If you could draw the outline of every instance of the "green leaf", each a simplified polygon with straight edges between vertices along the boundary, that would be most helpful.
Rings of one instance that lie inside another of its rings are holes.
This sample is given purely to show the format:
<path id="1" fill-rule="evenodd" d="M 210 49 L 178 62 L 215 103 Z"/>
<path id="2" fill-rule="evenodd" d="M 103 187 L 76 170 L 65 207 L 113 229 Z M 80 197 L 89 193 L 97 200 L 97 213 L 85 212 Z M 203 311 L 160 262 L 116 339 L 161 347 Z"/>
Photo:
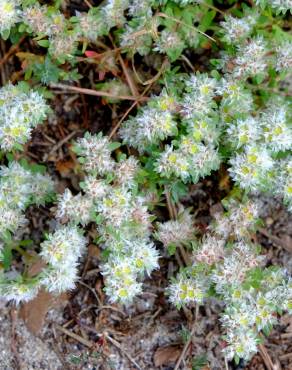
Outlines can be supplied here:
<path id="1" fill-rule="evenodd" d="M 121 146 L 121 143 L 117 142 L 111 142 L 108 146 L 108 147 L 110 151 L 114 151 L 115 150 Z"/>
<path id="2" fill-rule="evenodd" d="M 170 257 L 171 256 L 175 254 L 176 252 L 176 245 L 174 244 L 170 244 L 167 246 L 167 250 Z"/>
<path id="3" fill-rule="evenodd" d="M 23 240 L 19 242 L 19 246 L 24 247 L 29 247 L 33 245 L 33 240 L 29 239 L 24 239 L 26 240 Z"/>
<path id="4" fill-rule="evenodd" d="M 49 40 L 40 40 L 36 42 L 38 43 L 38 44 L 43 47 L 48 48 L 49 46 Z"/>
<path id="5" fill-rule="evenodd" d="M 6 244 L 10 244 L 12 240 L 12 238 L 11 234 L 9 230 L 5 230 L 5 231 L 1 233 L 1 239 L 3 239 L 3 240 Z"/>
<path id="6" fill-rule="evenodd" d="M 5 246 L 2 253 L 3 259 L 3 265 L 6 270 L 11 266 L 12 258 L 12 252 L 10 247 L 9 246 Z"/>
<path id="7" fill-rule="evenodd" d="M 10 32 L 10 30 L 8 29 L 3 31 L 2 30 L 1 35 L 2 39 L 5 41 L 9 38 Z"/>
<path id="8" fill-rule="evenodd" d="M 193 359 L 192 364 L 192 370 L 200 370 L 207 365 L 208 365 L 207 357 L 206 354 L 202 354 Z"/>
<path id="9" fill-rule="evenodd" d="M 206 13 L 205 14 L 201 20 L 200 24 L 198 28 L 202 31 L 208 30 L 207 29 L 211 24 L 213 20 L 216 15 L 216 11 L 212 10 L 211 10 Z"/>
<path id="10" fill-rule="evenodd" d="M 234 361 L 236 365 L 239 365 L 240 361 L 240 357 L 237 355 L 234 356 Z"/>

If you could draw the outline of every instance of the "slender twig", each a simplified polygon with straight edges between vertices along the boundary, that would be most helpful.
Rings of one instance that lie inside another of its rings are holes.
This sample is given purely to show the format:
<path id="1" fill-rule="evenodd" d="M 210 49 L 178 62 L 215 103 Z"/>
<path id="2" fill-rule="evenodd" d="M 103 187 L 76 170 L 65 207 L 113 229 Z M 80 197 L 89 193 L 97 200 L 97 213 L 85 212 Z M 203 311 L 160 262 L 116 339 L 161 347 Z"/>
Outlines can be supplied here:
<path id="1" fill-rule="evenodd" d="M 169 190 L 165 188 L 165 194 L 166 198 L 167 206 L 170 216 L 170 218 L 175 219 L 177 219 L 178 215 L 177 209 L 176 208 L 171 199 L 170 195 Z M 189 265 L 190 264 L 190 260 L 183 246 L 183 245 L 180 244 L 179 247 L 180 252 L 185 265 Z M 180 267 L 182 267 L 180 258 L 178 258 L 178 256 L 177 251 L 175 255 L 176 257 L 178 264 L 179 262 Z"/>
<path id="2" fill-rule="evenodd" d="M 144 90 L 140 96 L 141 98 L 145 96 L 147 92 L 151 89 L 152 86 L 162 74 L 167 63 L 167 59 L 166 61 L 165 59 L 159 71 L 158 72 L 152 79 L 145 82 L 142 82 L 143 85 L 148 85 Z M 120 126 L 121 124 L 129 114 L 135 107 L 138 103 L 136 100 L 125 113 L 119 121 L 114 127 L 110 133 L 109 135 L 109 139 L 111 139 L 114 135 Z"/>
<path id="3" fill-rule="evenodd" d="M 147 101 L 148 99 L 147 97 L 137 96 L 117 95 L 104 91 L 96 90 L 85 88 L 81 88 L 76 86 L 72 86 L 64 84 L 51 84 L 50 87 L 54 89 L 58 89 L 77 92 L 82 94 L 95 96 L 102 97 L 106 97 L 124 100 L 143 101 Z"/>
<path id="4" fill-rule="evenodd" d="M 228 361 L 226 356 L 224 356 L 224 358 L 225 366 L 226 370 L 229 370 Z"/>
<path id="5" fill-rule="evenodd" d="M 120 53 L 118 53 L 118 59 L 122 68 L 126 79 L 129 87 L 131 91 L 133 96 L 138 96 L 139 94 L 138 89 L 135 82 L 132 77 L 122 57 Z M 116 46 L 113 39 L 109 33 L 109 37 L 112 44 L 115 49 L 116 49 Z"/>
<path id="6" fill-rule="evenodd" d="M 19 48 L 20 44 L 24 41 L 25 37 L 24 35 L 18 42 L 16 45 L 12 46 L 9 50 L 3 57 L 0 61 L 0 68 L 7 62 L 12 55 L 16 53 Z"/>
<path id="7" fill-rule="evenodd" d="M 291 251 L 292 245 L 291 247 L 289 242 L 289 244 L 285 243 L 282 239 L 277 237 L 273 235 L 263 228 L 260 228 L 258 229 L 259 233 L 260 233 L 270 240 L 274 245 L 278 247 L 283 248 L 289 252 L 291 252 Z"/>
<path id="8" fill-rule="evenodd" d="M 138 102 L 139 101 L 135 101 L 128 109 L 124 114 L 117 124 L 114 126 L 109 135 L 109 139 L 111 139 L 117 131 L 120 126 L 125 119 L 132 110 L 137 106 Z M 149 91 L 152 85 L 150 85 L 145 88 L 146 89 L 142 92 L 141 97 L 142 97 Z"/>
<path id="9" fill-rule="evenodd" d="M 259 344 L 259 351 L 262 358 L 268 370 L 276 370 L 276 368 L 273 363 L 264 345 L 263 344 Z"/>
<path id="10" fill-rule="evenodd" d="M 10 312 L 11 320 L 11 351 L 13 354 L 17 367 L 17 368 L 21 369 L 22 367 L 22 363 L 19 354 L 19 350 L 17 347 L 17 340 L 16 327 L 17 315 L 17 311 L 15 307 L 12 307 Z"/>
<path id="11" fill-rule="evenodd" d="M 195 332 L 197 325 L 198 311 L 199 307 L 200 306 L 196 305 L 196 311 L 194 323 L 193 323 L 191 332 L 187 341 L 185 344 L 180 356 L 175 366 L 174 370 L 178 370 L 180 366 L 180 365 L 184 358 L 190 345 L 192 341 L 192 338 L 195 333 Z"/>
<path id="12" fill-rule="evenodd" d="M 77 130 L 75 131 L 74 131 L 69 134 L 55 145 L 52 148 L 49 153 L 45 154 L 43 160 L 44 161 L 46 161 L 49 157 L 49 156 L 60 148 L 74 136 L 79 132 L 81 131 Z"/>
<path id="13" fill-rule="evenodd" d="M 279 359 L 282 361 L 287 360 L 291 358 L 292 360 L 292 352 L 279 356 Z"/>
<path id="14" fill-rule="evenodd" d="M 95 334 L 99 337 L 103 337 L 107 339 L 107 340 L 121 351 L 121 353 L 125 355 L 128 359 L 137 369 L 142 370 L 142 369 L 140 366 L 129 354 L 122 346 L 121 344 L 106 333 L 107 332 L 100 333 L 96 330 L 95 329 L 84 324 L 80 322 L 78 322 L 78 324 Z"/>
<path id="15" fill-rule="evenodd" d="M 211 9 L 214 10 L 222 15 L 226 15 L 224 14 L 226 13 L 216 7 L 210 4 L 204 2 L 200 2 L 200 5 L 202 5 Z"/>
<path id="16" fill-rule="evenodd" d="M 157 16 L 168 19 L 172 20 L 177 23 L 189 28 L 203 35 L 209 39 L 216 43 L 216 40 L 202 31 L 197 28 L 186 23 L 174 17 L 173 17 L 161 12 L 156 13 L 156 17 Z"/>
<path id="17" fill-rule="evenodd" d="M 101 306 L 102 306 L 101 300 L 99 298 L 95 290 L 85 283 L 81 281 L 77 281 L 78 284 L 79 282 L 79 284 L 84 286 L 90 290 L 92 292 L 96 299 L 100 307 Z"/>
<path id="18" fill-rule="evenodd" d="M 55 328 L 62 332 L 66 335 L 76 340 L 84 345 L 89 348 L 92 348 L 94 345 L 94 343 L 86 339 L 71 331 L 57 324 L 54 324 Z"/>
<path id="19" fill-rule="evenodd" d="M 186 56 L 182 54 L 180 58 L 186 62 L 189 67 L 190 67 L 193 72 L 196 72 L 196 70 L 190 61 Z"/>
<path id="20" fill-rule="evenodd" d="M 89 1 L 90 0 L 84 0 L 84 1 L 89 8 L 92 8 L 93 7 Z"/>
<path id="21" fill-rule="evenodd" d="M 138 96 L 139 94 L 137 87 L 134 80 L 133 79 L 122 57 L 119 53 L 118 56 L 118 58 L 123 70 L 125 76 L 128 84 L 133 96 Z M 138 101 L 137 104 L 139 105 Z"/>
<path id="22" fill-rule="evenodd" d="M 119 342 L 118 342 L 107 334 L 105 332 L 104 335 L 107 340 L 108 340 L 122 352 L 128 359 L 137 369 L 142 370 L 142 368 L 140 366 L 129 354 L 120 344 Z"/>

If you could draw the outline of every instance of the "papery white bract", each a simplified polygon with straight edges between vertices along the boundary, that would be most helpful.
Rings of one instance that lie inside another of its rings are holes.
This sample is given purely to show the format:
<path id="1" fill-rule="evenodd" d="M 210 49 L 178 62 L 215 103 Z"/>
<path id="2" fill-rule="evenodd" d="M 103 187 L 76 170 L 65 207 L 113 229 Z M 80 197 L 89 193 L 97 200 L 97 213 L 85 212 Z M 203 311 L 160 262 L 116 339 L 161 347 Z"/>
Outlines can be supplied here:
<path id="1" fill-rule="evenodd" d="M 14 148 L 25 143 L 30 139 L 33 128 L 44 121 L 47 115 L 49 109 L 43 97 L 37 92 L 32 90 L 28 92 L 23 92 L 19 86 L 15 86 L 8 84 L 0 89 L 0 145 L 3 151 L 10 151 Z"/>

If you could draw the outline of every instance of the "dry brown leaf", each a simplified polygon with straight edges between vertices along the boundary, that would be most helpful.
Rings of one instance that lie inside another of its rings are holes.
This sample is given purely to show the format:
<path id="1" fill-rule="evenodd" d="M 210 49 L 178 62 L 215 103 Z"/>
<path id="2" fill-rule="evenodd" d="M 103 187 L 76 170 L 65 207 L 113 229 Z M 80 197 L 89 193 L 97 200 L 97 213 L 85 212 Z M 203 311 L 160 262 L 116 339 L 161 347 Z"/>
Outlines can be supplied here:
<path id="1" fill-rule="evenodd" d="M 38 334 L 42 327 L 43 327 L 46 315 L 49 309 L 60 305 L 67 300 L 67 294 L 62 294 L 57 296 L 52 294 L 41 288 L 36 297 L 32 300 L 23 304 L 19 312 L 20 316 L 23 320 L 29 330 L 34 334 Z M 40 259 L 31 266 L 28 271 L 28 276 L 32 277 L 40 273 L 46 265 L 45 262 Z"/>
<path id="2" fill-rule="evenodd" d="M 59 173 L 63 176 L 67 176 L 75 167 L 76 166 L 76 162 L 72 160 L 64 161 L 60 160 L 56 162 L 56 168 Z"/>
<path id="3" fill-rule="evenodd" d="M 158 367 L 164 365 L 169 365 L 175 363 L 179 357 L 181 353 L 181 348 L 177 346 L 170 346 L 166 347 L 161 347 L 157 349 L 154 355 L 154 361 L 155 367 Z"/>
<path id="4" fill-rule="evenodd" d="M 292 237 L 291 239 L 290 235 L 285 234 L 281 236 L 280 240 L 283 247 L 285 249 L 289 252 L 292 253 Z"/>
<path id="5" fill-rule="evenodd" d="M 46 264 L 43 260 L 39 259 L 29 267 L 28 274 L 29 277 L 33 277 L 39 274 L 43 269 L 46 265 Z"/>
<path id="6" fill-rule="evenodd" d="M 60 305 L 65 302 L 68 298 L 66 294 L 62 294 L 57 296 L 55 296 L 48 292 L 44 289 L 40 289 L 38 295 L 32 300 L 22 305 L 19 313 L 21 318 L 22 318 L 28 329 L 30 331 L 34 334 L 38 334 L 43 327 L 46 315 L 49 309 L 56 307 Z"/>
<path id="7" fill-rule="evenodd" d="M 269 233 L 266 229 L 260 228 L 259 231 L 262 234 L 266 237 L 276 245 L 283 248 L 287 251 L 291 253 L 292 253 L 292 238 L 287 234 L 281 235 L 281 237 L 280 238 Z"/>
<path id="8" fill-rule="evenodd" d="M 100 258 L 100 250 L 97 246 L 93 244 L 89 244 L 88 249 L 88 254 L 90 257 L 99 258 Z"/>

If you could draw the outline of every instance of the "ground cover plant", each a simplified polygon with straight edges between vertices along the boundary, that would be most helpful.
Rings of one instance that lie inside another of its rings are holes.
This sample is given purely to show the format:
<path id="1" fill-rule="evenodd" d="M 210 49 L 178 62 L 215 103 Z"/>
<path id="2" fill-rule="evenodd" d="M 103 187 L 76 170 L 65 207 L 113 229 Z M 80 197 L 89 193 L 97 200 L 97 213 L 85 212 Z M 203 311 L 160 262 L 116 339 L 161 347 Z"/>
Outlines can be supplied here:
<path id="1" fill-rule="evenodd" d="M 291 86 L 292 49 L 291 20 L 292 4 L 291 0 L 265 1 L 125 0 L 72 2 L 68 1 L 0 0 L 0 42 L 9 49 L 0 62 L 3 85 L 0 90 L 0 208 L 1 267 L 0 296 L 19 305 L 35 298 L 42 288 L 55 295 L 75 289 L 89 244 L 98 245 L 101 251 L 99 270 L 108 304 L 128 306 L 144 291 L 143 281 L 159 270 L 163 261 L 173 259 L 178 267 L 163 292 L 166 299 L 179 310 L 187 308 L 195 311 L 214 300 L 221 303 L 222 351 L 226 365 L 250 360 L 283 314 L 292 311 L 292 280 L 284 266 L 269 265 L 255 234 L 263 226 L 258 199 L 261 195 L 281 200 L 288 211 L 292 212 L 292 169 Z M 58 114 L 55 101 L 60 94 L 80 94 L 83 107 L 86 94 L 102 100 L 102 110 L 107 110 L 102 127 L 93 127 L 96 110 L 65 137 L 44 156 L 31 155 L 30 146 L 37 136 L 53 128 Z M 196 222 L 197 209 L 185 200 L 196 185 L 206 180 L 215 182 L 221 178 L 217 209 L 206 228 L 199 228 Z M 60 186 L 60 163 L 53 169 L 48 157 L 63 146 L 67 145 L 66 154 L 75 180 Z M 50 208 L 50 223 L 36 240 L 30 233 L 29 214 Z M 30 268 L 41 261 L 43 267 L 33 275 Z M 14 57 L 12 70 L 6 66 Z"/>

